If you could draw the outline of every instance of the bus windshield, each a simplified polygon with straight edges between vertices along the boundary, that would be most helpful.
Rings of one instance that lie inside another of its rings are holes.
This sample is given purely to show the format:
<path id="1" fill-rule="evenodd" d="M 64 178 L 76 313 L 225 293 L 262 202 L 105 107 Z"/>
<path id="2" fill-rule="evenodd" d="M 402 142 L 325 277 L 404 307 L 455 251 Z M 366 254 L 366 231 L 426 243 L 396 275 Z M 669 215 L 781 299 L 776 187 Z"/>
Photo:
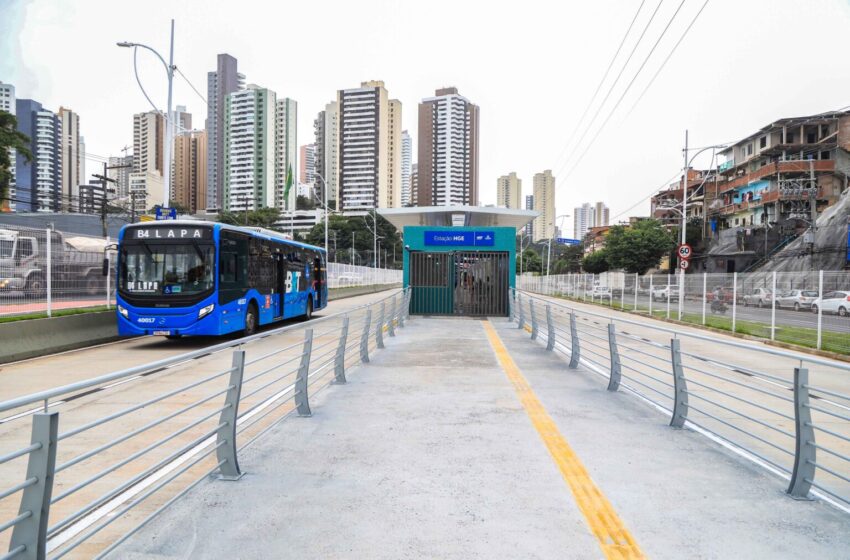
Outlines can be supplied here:
<path id="1" fill-rule="evenodd" d="M 210 290 L 214 287 L 214 246 L 210 244 L 191 243 L 183 244 L 143 243 L 125 244 L 122 249 L 119 287 L 128 294 L 137 295 L 158 295 L 165 296 L 194 295 Z"/>

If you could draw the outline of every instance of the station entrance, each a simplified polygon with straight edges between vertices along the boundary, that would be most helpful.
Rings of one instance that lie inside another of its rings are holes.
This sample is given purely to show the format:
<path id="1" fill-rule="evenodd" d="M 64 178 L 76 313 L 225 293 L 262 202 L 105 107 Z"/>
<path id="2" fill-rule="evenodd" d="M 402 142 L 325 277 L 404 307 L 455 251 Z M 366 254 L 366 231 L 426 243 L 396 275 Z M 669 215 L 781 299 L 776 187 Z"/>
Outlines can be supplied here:
<path id="1" fill-rule="evenodd" d="M 427 315 L 493 316 L 506 316 L 508 312 L 508 301 L 510 289 L 510 254 L 506 251 L 416 251 L 409 254 L 409 285 L 412 291 L 410 312 L 414 314 Z"/>

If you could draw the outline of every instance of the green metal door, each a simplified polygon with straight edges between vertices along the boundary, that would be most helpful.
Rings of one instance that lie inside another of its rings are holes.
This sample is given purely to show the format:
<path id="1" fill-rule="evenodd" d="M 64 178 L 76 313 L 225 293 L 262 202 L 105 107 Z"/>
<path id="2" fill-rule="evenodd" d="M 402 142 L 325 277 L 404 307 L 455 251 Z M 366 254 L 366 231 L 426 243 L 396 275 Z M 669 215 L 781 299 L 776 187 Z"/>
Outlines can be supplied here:
<path id="1" fill-rule="evenodd" d="M 411 252 L 410 257 L 410 273 L 411 301 L 410 313 L 422 315 L 446 315 L 453 314 L 454 306 L 453 297 L 454 275 L 454 263 L 453 254 L 449 252 Z"/>

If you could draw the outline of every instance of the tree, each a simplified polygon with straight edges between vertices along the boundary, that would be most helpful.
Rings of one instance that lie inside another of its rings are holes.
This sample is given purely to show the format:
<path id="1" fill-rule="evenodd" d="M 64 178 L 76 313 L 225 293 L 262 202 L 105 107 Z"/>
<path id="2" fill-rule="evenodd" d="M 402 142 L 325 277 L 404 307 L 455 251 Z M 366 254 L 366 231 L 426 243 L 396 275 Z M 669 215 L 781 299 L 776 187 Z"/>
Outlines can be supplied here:
<path id="1" fill-rule="evenodd" d="M 373 250 L 374 242 L 374 235 L 371 229 L 373 219 L 362 216 L 344 216 L 332 214 L 328 223 L 330 259 L 339 262 L 352 262 L 352 239 L 354 243 L 354 264 L 361 264 L 371 266 L 374 260 Z M 382 216 L 378 215 L 377 220 L 378 224 L 377 231 L 378 239 L 380 243 L 379 254 L 382 267 L 385 259 L 384 254 L 385 250 L 388 267 L 400 269 L 403 257 L 403 245 L 398 230 Z M 324 247 L 324 222 L 318 222 L 306 235 L 306 242 L 318 246 Z M 334 245 L 336 245 L 336 254 L 334 255 Z"/>
<path id="2" fill-rule="evenodd" d="M 316 205 L 314 201 L 309 197 L 301 195 L 296 196 L 296 210 L 311 210 L 315 209 Z"/>
<path id="3" fill-rule="evenodd" d="M 542 272 L 542 260 L 536 251 L 529 247 L 522 252 L 522 272 Z M 520 261 L 517 258 L 517 271 L 519 272 Z"/>
<path id="4" fill-rule="evenodd" d="M 658 265 L 661 258 L 672 250 L 675 244 L 670 233 L 663 226 L 659 221 L 652 219 L 644 219 L 631 226 L 616 225 L 612 226 L 606 238 L 606 248 L 608 264 L 611 269 L 622 269 L 630 273 L 644 274 L 648 270 Z"/>
<path id="5" fill-rule="evenodd" d="M 10 202 L 9 189 L 12 176 L 10 150 L 15 150 L 18 156 L 24 158 L 27 163 L 31 162 L 33 158 L 32 154 L 28 147 L 31 141 L 29 137 L 17 130 L 17 120 L 15 116 L 8 112 L 0 110 L 0 212 L 10 212 Z"/>
<path id="6" fill-rule="evenodd" d="M 246 211 L 223 211 L 219 214 L 218 221 L 222 223 L 239 226 L 247 225 L 257 227 L 261 227 L 269 229 L 277 229 L 276 224 L 280 219 L 280 213 L 275 207 L 264 207 L 256 210 Z"/>
<path id="7" fill-rule="evenodd" d="M 552 261 L 552 270 L 553 274 L 577 273 L 581 271 L 581 265 L 583 257 L 583 247 L 580 245 L 569 245 L 558 251 L 557 257 Z"/>
<path id="8" fill-rule="evenodd" d="M 582 261 L 582 267 L 587 273 L 598 274 L 609 270 L 609 255 L 607 249 L 600 249 L 585 256 Z"/>

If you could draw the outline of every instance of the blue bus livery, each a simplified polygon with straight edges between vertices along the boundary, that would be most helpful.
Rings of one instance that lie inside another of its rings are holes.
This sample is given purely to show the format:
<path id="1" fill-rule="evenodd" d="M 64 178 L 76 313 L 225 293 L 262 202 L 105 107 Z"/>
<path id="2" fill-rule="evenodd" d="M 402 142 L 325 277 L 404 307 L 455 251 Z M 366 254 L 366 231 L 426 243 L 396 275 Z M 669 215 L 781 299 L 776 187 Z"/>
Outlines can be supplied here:
<path id="1" fill-rule="evenodd" d="M 117 309 L 119 336 L 163 335 L 173 338 L 190 335 L 222 335 L 239 331 L 251 335 L 259 326 L 294 317 L 310 318 L 314 310 L 327 306 L 326 257 L 324 249 L 283 238 L 279 233 L 259 228 L 245 228 L 200 221 L 146 222 L 125 226 L 119 235 Z"/>

